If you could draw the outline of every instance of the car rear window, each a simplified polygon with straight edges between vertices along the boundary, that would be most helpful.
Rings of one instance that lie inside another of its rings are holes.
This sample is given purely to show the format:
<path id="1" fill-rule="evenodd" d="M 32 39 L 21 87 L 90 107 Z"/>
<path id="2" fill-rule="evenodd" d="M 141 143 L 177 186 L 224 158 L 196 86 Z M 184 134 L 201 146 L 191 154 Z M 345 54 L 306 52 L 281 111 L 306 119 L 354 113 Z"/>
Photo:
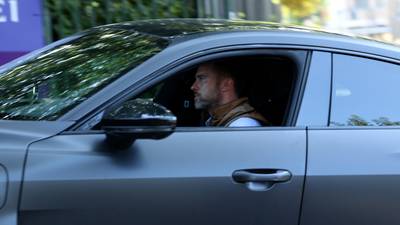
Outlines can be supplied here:
<path id="1" fill-rule="evenodd" d="M 400 108 L 397 103 L 400 92 L 398 85 L 400 81 L 400 66 L 396 64 L 361 57 L 335 54 L 333 60 L 334 65 L 333 74 L 333 87 L 330 126 L 400 126 Z"/>

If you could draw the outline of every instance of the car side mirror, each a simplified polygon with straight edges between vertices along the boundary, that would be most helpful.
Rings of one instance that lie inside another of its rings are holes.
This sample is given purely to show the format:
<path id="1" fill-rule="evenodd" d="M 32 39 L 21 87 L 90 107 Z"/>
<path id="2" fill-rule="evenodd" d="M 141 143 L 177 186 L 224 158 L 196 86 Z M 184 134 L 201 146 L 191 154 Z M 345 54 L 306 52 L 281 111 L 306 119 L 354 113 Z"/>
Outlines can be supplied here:
<path id="1" fill-rule="evenodd" d="M 169 110 L 162 106 L 151 101 L 142 99 L 136 99 L 125 102 L 122 106 L 112 109 L 103 116 L 101 123 L 101 129 L 105 131 L 107 138 L 107 142 L 116 147 L 128 147 L 137 139 L 161 139 L 168 136 L 174 132 L 176 125 L 176 117 Z"/>

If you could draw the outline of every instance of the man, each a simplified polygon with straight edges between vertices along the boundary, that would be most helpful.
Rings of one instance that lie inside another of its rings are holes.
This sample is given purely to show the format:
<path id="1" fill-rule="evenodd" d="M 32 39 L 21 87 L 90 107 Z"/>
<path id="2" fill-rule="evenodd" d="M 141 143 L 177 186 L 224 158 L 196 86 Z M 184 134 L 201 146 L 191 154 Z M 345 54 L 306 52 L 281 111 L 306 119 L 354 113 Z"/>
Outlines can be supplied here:
<path id="1" fill-rule="evenodd" d="M 261 126 L 267 124 L 267 120 L 250 105 L 247 97 L 242 97 L 242 93 L 243 85 L 240 86 L 239 76 L 236 75 L 232 68 L 227 64 L 223 62 L 214 62 L 212 63 L 206 63 L 199 66 L 195 76 L 195 81 L 191 87 L 191 89 L 194 93 L 195 109 L 206 109 L 210 115 L 210 117 L 206 122 L 206 126 L 244 127 L 252 127 Z"/>

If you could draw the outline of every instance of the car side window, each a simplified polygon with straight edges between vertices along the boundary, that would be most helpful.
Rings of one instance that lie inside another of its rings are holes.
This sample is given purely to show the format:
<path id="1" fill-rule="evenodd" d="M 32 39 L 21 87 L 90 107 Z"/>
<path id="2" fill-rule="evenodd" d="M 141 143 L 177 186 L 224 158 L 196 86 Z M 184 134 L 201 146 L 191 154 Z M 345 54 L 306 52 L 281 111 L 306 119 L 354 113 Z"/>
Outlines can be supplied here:
<path id="1" fill-rule="evenodd" d="M 360 57 L 336 54 L 333 57 L 333 84 L 330 126 L 395 126 L 400 125 L 400 106 L 398 103 L 398 96 L 400 96 L 400 66 L 396 64 Z"/>
<path id="2" fill-rule="evenodd" d="M 265 125 L 280 126 L 285 125 L 285 117 L 289 109 L 291 99 L 299 71 L 302 71 L 294 61 L 288 57 L 278 56 L 242 56 L 222 59 L 218 60 L 232 60 L 239 63 L 234 67 L 243 75 L 240 80 L 242 88 L 240 88 L 249 101 L 249 104 L 269 122 Z M 177 116 L 177 127 L 196 127 L 205 126 L 205 122 L 210 117 L 206 110 L 200 110 L 195 108 L 194 92 L 191 88 L 195 80 L 195 75 L 199 65 L 195 65 L 170 77 L 158 84 L 154 85 L 135 97 L 149 100 L 162 105 L 171 110 L 173 114 Z"/>

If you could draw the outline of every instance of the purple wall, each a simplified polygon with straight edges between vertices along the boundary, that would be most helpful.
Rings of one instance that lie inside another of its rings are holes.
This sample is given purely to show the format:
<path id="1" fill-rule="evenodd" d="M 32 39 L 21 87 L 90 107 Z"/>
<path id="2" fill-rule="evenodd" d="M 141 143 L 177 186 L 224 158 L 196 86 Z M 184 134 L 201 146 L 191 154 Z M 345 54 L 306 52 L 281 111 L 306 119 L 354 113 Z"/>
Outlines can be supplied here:
<path id="1" fill-rule="evenodd" d="M 24 54 L 41 47 L 45 44 L 43 28 L 42 0 L 0 0 L 0 65 Z"/>

